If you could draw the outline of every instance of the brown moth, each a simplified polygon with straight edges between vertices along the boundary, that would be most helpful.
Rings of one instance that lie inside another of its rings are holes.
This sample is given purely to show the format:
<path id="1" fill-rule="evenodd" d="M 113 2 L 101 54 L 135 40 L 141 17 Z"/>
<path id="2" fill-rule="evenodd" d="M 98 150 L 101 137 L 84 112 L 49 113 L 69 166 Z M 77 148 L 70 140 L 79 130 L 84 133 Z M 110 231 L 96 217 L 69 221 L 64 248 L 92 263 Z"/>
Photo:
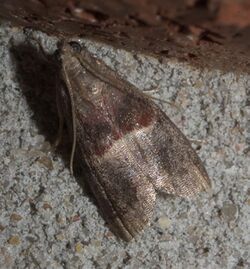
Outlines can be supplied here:
<path id="1" fill-rule="evenodd" d="M 124 240 L 129 241 L 150 222 L 155 205 L 157 192 L 163 191 L 172 194 L 184 197 L 192 196 L 203 190 L 210 189 L 210 180 L 198 156 L 184 135 L 154 102 L 134 86 L 124 80 L 102 62 L 94 57 L 77 43 L 64 41 L 61 45 L 59 53 L 62 71 L 62 76 L 65 86 L 60 88 L 58 92 L 58 102 L 62 116 L 65 120 L 73 138 L 73 142 L 71 158 L 71 170 L 74 154 L 76 148 L 80 158 L 84 160 L 91 172 L 91 177 L 88 182 L 93 193 L 105 218 L 110 225 L 113 232 Z"/>

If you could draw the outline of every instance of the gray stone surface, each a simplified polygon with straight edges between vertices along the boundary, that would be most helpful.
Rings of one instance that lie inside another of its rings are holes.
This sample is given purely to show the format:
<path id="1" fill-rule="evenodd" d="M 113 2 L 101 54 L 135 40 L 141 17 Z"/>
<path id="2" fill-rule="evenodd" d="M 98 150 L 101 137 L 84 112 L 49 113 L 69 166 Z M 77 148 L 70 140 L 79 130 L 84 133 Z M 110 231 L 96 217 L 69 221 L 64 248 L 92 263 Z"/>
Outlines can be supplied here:
<path id="1" fill-rule="evenodd" d="M 22 30 L 2 23 L 0 29 L 0 158 L 0 268 L 212 268 L 249 268 L 250 206 L 250 178 L 249 138 L 247 128 L 250 112 L 247 101 L 250 84 L 249 74 L 224 73 L 218 70 L 198 70 L 186 64 L 167 59 L 161 61 L 145 56 L 114 49 L 102 44 L 84 41 L 89 50 L 102 59 L 126 79 L 148 93 L 179 106 L 169 105 L 160 101 L 161 106 L 175 123 L 192 140 L 207 169 L 213 183 L 212 193 L 202 193 L 192 200 L 159 194 L 152 225 L 130 243 L 121 242 L 111 234 L 100 215 L 89 193 L 77 183 L 76 178 L 70 175 L 68 167 L 68 145 L 64 142 L 58 153 L 53 151 L 51 145 L 56 136 L 57 126 L 57 116 L 55 107 L 53 65 L 44 59 L 35 43 L 30 41 L 30 34 L 39 39 L 46 52 L 52 54 L 56 48 L 56 40 L 41 33 L 33 32 L 24 34 Z"/>

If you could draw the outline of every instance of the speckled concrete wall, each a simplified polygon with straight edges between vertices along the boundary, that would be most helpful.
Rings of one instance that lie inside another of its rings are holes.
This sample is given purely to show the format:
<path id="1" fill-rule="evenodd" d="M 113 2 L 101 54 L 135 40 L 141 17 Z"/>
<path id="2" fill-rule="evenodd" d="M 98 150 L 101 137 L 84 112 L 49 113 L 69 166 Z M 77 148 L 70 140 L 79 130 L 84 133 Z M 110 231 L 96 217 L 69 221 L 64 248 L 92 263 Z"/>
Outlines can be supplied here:
<path id="1" fill-rule="evenodd" d="M 249 138 L 247 132 L 247 120 L 250 114 L 247 92 L 250 86 L 249 74 L 223 73 L 218 70 L 198 70 L 188 65 L 167 59 L 160 62 L 152 58 L 111 48 L 107 46 L 84 40 L 89 50 L 102 59 L 125 78 L 149 94 L 171 103 L 159 102 L 161 106 L 175 123 L 188 137 L 194 141 L 193 145 L 204 162 L 213 183 L 213 187 L 210 193 L 202 193 L 192 200 L 164 195 L 159 195 L 151 226 L 129 243 L 121 242 L 111 234 L 100 215 L 91 196 L 82 185 L 70 173 L 68 167 L 68 144 L 64 141 L 57 151 L 53 151 L 52 144 L 56 136 L 57 126 L 57 117 L 54 96 L 54 87 L 53 67 L 41 54 L 35 43 L 30 44 L 30 37 L 20 29 L 1 23 L 0 30 L 0 145 L 0 268 L 212 268 L 249 268 L 250 203 Z M 47 52 L 52 54 L 56 48 L 56 40 L 40 33 L 29 32 L 40 40 L 42 45 Z M 84 175 L 79 180 L 84 182 Z"/>

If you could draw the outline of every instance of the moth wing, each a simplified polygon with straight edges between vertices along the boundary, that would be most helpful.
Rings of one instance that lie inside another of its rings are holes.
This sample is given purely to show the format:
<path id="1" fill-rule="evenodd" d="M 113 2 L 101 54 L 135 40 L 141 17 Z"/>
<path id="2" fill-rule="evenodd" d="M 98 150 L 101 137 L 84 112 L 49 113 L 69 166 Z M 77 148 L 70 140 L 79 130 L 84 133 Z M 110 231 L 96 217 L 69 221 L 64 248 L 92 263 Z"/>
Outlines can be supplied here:
<path id="1" fill-rule="evenodd" d="M 146 96 L 133 86 L 128 87 L 124 84 L 119 86 L 124 88 L 129 93 L 117 114 L 117 120 L 120 130 L 124 124 L 127 126 L 133 125 L 136 121 L 138 127 L 133 126 L 128 143 L 131 149 L 130 143 L 134 145 L 132 148 L 134 158 L 141 170 L 154 186 L 157 191 L 164 191 L 168 193 L 184 197 L 189 197 L 194 195 L 203 190 L 210 190 L 211 183 L 207 173 L 198 155 L 182 132 L 178 128 L 168 117 L 150 98 Z"/>
<path id="2" fill-rule="evenodd" d="M 127 241 L 131 239 L 139 232 L 150 222 L 155 204 L 156 196 L 156 191 L 164 191 L 168 193 L 185 197 L 193 196 L 199 192 L 210 188 L 210 181 L 205 169 L 199 157 L 189 142 L 182 133 L 162 111 L 150 100 L 140 99 L 140 97 L 129 100 L 128 97 L 121 114 L 118 113 L 120 121 L 124 124 L 124 119 L 132 120 L 131 113 L 135 107 L 145 116 L 149 110 L 153 111 L 154 117 L 148 125 L 138 129 L 134 129 L 115 142 L 109 150 L 105 152 L 102 157 L 93 162 L 93 167 L 96 171 L 95 183 L 91 182 L 92 188 L 106 219 L 112 226 L 114 232 Z"/>
<path id="3" fill-rule="evenodd" d="M 138 233 L 144 229 L 146 225 L 150 222 L 153 212 L 155 206 L 156 194 L 153 184 L 140 172 L 136 166 L 132 156 L 127 150 L 125 145 L 121 141 L 112 147 L 112 150 L 105 154 L 94 166 L 95 168 L 94 177 L 91 181 L 91 188 L 98 202 L 100 208 L 105 218 L 110 225 L 113 232 L 124 240 L 129 241 Z"/>
<path id="4" fill-rule="evenodd" d="M 114 232 L 127 241 L 131 239 L 139 232 L 150 222 L 155 204 L 156 196 L 157 191 L 164 191 L 168 193 L 184 197 L 192 196 L 203 190 L 208 190 L 210 187 L 210 181 L 206 171 L 200 159 L 188 140 L 170 119 L 149 99 L 139 94 L 137 88 L 134 93 L 131 86 L 130 93 L 126 98 L 126 100 L 117 112 L 116 128 L 123 132 L 124 125 L 128 127 L 130 131 L 123 135 L 122 139 L 116 140 L 108 151 L 94 163 L 93 167 L 97 172 L 96 180 L 95 184 L 91 183 L 93 191 L 98 200 L 105 217 L 112 227 Z M 136 123 L 140 123 L 140 127 L 129 128 Z"/>
<path id="5" fill-rule="evenodd" d="M 145 160 L 145 169 L 147 168 L 152 183 L 157 191 L 164 191 L 168 193 L 184 197 L 189 197 L 194 195 L 203 190 L 209 190 L 211 186 L 211 183 L 207 173 L 199 157 L 187 139 L 171 120 L 156 106 L 152 103 L 156 112 L 156 116 L 155 121 L 150 130 L 141 138 L 140 150 L 144 152 Z"/>

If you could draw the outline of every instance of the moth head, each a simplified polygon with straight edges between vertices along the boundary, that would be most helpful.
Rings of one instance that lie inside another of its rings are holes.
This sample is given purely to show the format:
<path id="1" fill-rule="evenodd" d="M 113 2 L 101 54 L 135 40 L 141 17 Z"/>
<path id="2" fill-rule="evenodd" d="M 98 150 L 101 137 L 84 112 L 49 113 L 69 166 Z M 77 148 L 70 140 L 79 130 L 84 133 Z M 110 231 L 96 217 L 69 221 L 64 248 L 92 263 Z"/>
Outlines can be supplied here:
<path id="1" fill-rule="evenodd" d="M 76 93 L 77 91 L 78 99 L 86 106 L 93 108 L 98 108 L 104 104 L 104 100 L 108 94 L 107 85 L 102 79 L 100 79 L 96 73 L 95 69 L 99 64 L 98 59 L 91 55 L 85 50 L 81 44 L 75 41 L 68 42 L 62 42 L 59 48 L 59 55 L 61 62 L 63 78 L 67 85 L 68 89 Z"/>
<path id="2" fill-rule="evenodd" d="M 73 54 L 80 54 L 84 46 L 80 41 L 80 40 L 63 40 L 63 41 L 59 43 L 58 47 L 61 52 L 64 53 L 68 53 L 72 55 Z"/>
<path id="3" fill-rule="evenodd" d="M 80 54 L 82 50 L 83 45 L 82 45 L 78 42 L 73 40 L 71 41 L 64 40 L 58 42 L 57 47 L 58 48 L 54 54 L 55 57 L 58 62 L 62 62 L 64 57 L 72 56 L 78 54 Z"/>

